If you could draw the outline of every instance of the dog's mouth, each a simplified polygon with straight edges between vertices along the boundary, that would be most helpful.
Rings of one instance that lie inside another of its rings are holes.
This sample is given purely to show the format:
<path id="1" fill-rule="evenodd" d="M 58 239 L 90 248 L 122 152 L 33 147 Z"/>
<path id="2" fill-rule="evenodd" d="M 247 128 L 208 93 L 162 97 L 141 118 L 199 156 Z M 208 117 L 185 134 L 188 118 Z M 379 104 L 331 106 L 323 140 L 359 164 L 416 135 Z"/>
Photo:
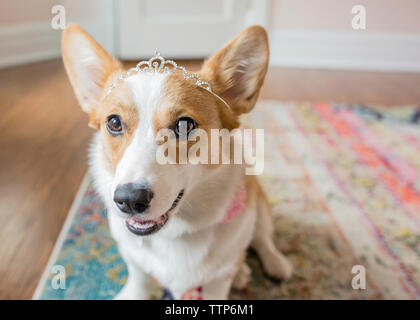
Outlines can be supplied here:
<path id="1" fill-rule="evenodd" d="M 143 236 L 150 235 L 160 230 L 167 222 L 169 218 L 169 212 L 175 209 L 179 202 L 182 198 L 185 190 L 181 190 L 168 211 L 156 219 L 152 220 L 146 220 L 136 216 L 132 217 L 126 219 L 126 225 L 129 231 L 130 231 L 136 235 Z"/>

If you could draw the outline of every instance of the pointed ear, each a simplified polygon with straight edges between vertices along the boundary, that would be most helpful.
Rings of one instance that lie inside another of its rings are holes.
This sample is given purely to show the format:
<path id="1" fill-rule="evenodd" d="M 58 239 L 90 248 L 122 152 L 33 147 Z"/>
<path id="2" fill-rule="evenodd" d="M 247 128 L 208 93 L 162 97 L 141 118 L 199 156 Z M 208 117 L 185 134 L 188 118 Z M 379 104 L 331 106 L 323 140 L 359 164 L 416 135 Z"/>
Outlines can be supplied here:
<path id="1" fill-rule="evenodd" d="M 90 114 L 98 104 L 103 94 L 104 88 L 106 81 L 111 74 L 121 68 L 119 61 L 110 56 L 88 33 L 79 26 L 75 24 L 70 24 L 65 29 L 62 36 L 62 52 L 65 68 L 78 100 L 83 110 Z"/>
<path id="2" fill-rule="evenodd" d="M 213 56 L 204 63 L 201 73 L 210 80 L 214 91 L 228 102 L 237 114 L 245 113 L 251 111 L 256 102 L 267 71 L 269 58 L 269 49 L 267 33 L 263 27 L 255 25 L 247 28 L 238 35 Z"/>

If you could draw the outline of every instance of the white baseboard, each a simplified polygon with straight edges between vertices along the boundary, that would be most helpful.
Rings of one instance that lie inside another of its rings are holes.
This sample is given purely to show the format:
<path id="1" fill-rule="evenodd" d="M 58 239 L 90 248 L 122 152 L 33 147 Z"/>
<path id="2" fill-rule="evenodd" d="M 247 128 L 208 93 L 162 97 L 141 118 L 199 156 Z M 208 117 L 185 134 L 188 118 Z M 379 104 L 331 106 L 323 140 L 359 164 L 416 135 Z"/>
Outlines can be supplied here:
<path id="1" fill-rule="evenodd" d="M 420 72 L 420 35 L 411 34 L 375 34 L 364 31 L 342 32 L 320 32 L 286 31 L 273 31 L 270 37 L 271 45 L 271 58 L 270 65 L 279 66 L 311 68 L 339 69 L 408 72 Z"/>
<path id="2" fill-rule="evenodd" d="M 50 59 L 60 57 L 60 42 L 61 30 L 53 30 L 49 21 L 44 23 L 38 23 L 26 25 L 0 27 L 0 68 L 6 67 Z"/>

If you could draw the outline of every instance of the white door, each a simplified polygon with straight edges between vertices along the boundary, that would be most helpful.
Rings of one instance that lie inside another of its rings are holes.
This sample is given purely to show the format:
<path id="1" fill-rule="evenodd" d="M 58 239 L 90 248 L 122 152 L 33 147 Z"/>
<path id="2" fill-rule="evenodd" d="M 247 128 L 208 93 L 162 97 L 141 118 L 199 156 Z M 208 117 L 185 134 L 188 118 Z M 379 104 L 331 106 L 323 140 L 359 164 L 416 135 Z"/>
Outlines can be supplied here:
<path id="1" fill-rule="evenodd" d="M 117 38 L 117 46 L 118 56 L 123 59 L 137 59 L 151 56 L 156 49 L 165 57 L 178 58 L 194 58 L 205 57 L 214 52 L 246 26 L 252 24 L 260 24 L 265 25 L 267 18 L 268 0 L 126 0 L 118 1 Z"/>

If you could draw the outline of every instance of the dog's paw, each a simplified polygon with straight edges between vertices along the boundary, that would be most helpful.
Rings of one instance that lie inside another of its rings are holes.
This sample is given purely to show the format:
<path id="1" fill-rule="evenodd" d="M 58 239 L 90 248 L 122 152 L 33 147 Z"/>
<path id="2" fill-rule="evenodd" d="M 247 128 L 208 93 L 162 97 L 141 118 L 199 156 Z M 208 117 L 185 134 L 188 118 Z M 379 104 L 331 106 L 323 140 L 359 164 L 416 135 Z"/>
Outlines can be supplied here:
<path id="1" fill-rule="evenodd" d="M 264 260 L 264 269 L 269 276 L 276 279 L 281 280 L 286 280 L 290 278 L 293 274 L 293 265 L 284 255 L 279 252 L 274 252 Z"/>
<path id="2" fill-rule="evenodd" d="M 133 286 L 131 286 L 125 285 L 121 291 L 112 299 L 117 300 L 145 300 L 149 299 L 149 296 L 147 292 L 144 292 L 138 288 L 133 288 Z"/>
<path id="3" fill-rule="evenodd" d="M 235 289 L 241 290 L 245 288 L 251 279 L 251 270 L 248 265 L 244 262 L 239 269 L 236 274 L 233 281 L 232 286 Z"/>

